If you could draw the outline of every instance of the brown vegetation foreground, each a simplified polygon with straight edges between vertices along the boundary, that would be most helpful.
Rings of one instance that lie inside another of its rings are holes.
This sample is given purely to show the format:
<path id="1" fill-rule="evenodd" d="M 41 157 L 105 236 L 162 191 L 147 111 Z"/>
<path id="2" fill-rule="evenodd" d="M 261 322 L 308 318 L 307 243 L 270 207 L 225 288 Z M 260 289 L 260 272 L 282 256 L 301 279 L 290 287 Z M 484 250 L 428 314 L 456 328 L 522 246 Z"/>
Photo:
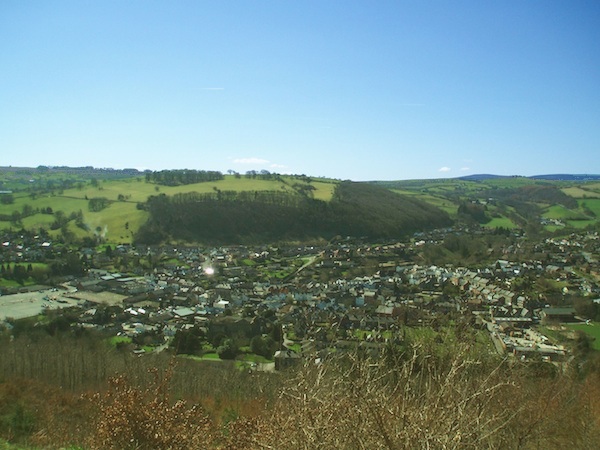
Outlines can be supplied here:
<path id="1" fill-rule="evenodd" d="M 554 375 L 543 379 L 530 367 L 470 360 L 465 352 L 459 351 L 447 363 L 418 353 L 416 348 L 410 358 L 382 365 L 355 358 L 340 363 L 306 367 L 282 390 L 270 416 L 263 415 L 253 420 L 234 424 L 231 434 L 238 437 L 233 448 L 324 449 L 546 449 L 570 448 L 585 449 L 600 448 L 600 377 L 590 376 L 583 382 L 577 382 L 565 375 Z"/>
<path id="2" fill-rule="evenodd" d="M 567 373 L 561 375 L 544 362 L 522 365 L 490 358 L 476 359 L 463 347 L 443 357 L 433 356 L 416 345 L 408 352 L 389 354 L 378 362 L 356 355 L 334 358 L 322 363 L 309 362 L 297 371 L 284 376 L 282 381 L 258 396 L 251 383 L 259 384 L 261 375 L 246 379 L 248 391 L 255 393 L 236 400 L 233 388 L 229 404 L 225 393 L 219 398 L 229 406 L 215 414 L 215 402 L 206 403 L 206 397 L 187 402 L 174 398 L 173 389 L 179 368 L 171 365 L 165 371 L 151 370 L 150 377 L 142 385 L 122 376 L 112 377 L 109 386 L 95 393 L 82 395 L 38 383 L 13 380 L 0 384 L 1 437 L 8 438 L 27 437 L 29 443 L 47 448 L 75 445 L 88 449 L 172 449 L 195 448 L 258 449 L 555 449 L 563 448 L 600 449 L 600 375 L 592 374 L 583 379 Z M 203 382 L 210 384 L 214 382 L 207 376 Z"/>

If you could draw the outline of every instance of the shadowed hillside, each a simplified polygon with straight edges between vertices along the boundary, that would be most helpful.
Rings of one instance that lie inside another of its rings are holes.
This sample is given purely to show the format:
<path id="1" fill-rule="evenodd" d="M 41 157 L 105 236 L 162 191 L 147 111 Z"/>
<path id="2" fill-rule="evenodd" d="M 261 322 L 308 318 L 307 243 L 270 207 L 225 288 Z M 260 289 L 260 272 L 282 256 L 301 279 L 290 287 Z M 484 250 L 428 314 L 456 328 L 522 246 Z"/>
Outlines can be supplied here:
<path id="1" fill-rule="evenodd" d="M 144 206 L 150 214 L 148 222 L 140 228 L 135 240 L 145 243 L 155 243 L 166 240 L 175 240 L 230 243 L 317 238 L 329 238 L 336 235 L 367 236 L 373 238 L 387 238 L 398 237 L 417 230 L 446 226 L 451 223 L 449 216 L 439 209 L 420 200 L 396 194 L 381 187 L 360 183 L 345 182 L 338 184 L 330 203 L 294 193 L 267 191 L 244 192 L 220 191 L 204 194 L 192 193 L 152 196 Z"/>

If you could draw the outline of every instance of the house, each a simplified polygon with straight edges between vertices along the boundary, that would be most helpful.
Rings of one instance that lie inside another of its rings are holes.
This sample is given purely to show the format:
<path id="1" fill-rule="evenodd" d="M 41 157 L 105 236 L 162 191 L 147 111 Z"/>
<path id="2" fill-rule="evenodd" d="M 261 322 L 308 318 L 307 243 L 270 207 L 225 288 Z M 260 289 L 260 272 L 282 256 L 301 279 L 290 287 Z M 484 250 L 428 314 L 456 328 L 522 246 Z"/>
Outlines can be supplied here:
<path id="1" fill-rule="evenodd" d="M 555 307 L 550 307 L 548 308 L 543 308 L 540 314 L 540 319 L 547 321 L 552 321 L 561 323 L 564 322 L 573 322 L 577 321 L 575 316 L 576 312 L 574 308 L 570 307 L 565 307 L 561 308 Z"/>
<path id="2" fill-rule="evenodd" d="M 283 370 L 292 367 L 296 366 L 303 358 L 297 353 L 290 350 L 279 350 L 274 353 L 275 370 Z"/>

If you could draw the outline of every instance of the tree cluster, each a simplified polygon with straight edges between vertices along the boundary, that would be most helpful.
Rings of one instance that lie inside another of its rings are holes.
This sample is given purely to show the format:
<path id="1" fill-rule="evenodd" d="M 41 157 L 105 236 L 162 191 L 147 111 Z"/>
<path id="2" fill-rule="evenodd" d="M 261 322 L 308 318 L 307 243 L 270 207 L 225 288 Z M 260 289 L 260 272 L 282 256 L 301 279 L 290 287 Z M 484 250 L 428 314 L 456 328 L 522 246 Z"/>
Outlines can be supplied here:
<path id="1" fill-rule="evenodd" d="M 280 180 L 281 176 L 280 175 L 276 173 L 272 173 L 266 170 L 257 171 L 255 170 L 250 170 L 245 173 L 245 178 L 251 179 L 272 180 Z"/>
<path id="2" fill-rule="evenodd" d="M 378 238 L 399 237 L 418 230 L 447 226 L 452 222 L 446 213 L 435 207 L 418 200 L 369 184 L 347 182 L 338 184 L 331 202 L 317 200 L 301 195 L 277 191 L 219 191 L 203 194 L 194 193 L 180 194 L 170 197 L 164 195 L 152 196 L 144 206 L 150 213 L 149 221 L 141 227 L 136 237 L 137 242 L 156 243 L 171 236 L 190 241 L 217 242 L 250 242 L 323 237 L 329 238 L 338 235 L 363 236 Z"/>
<path id="3" fill-rule="evenodd" d="M 20 285 L 24 285 L 25 281 L 32 275 L 33 271 L 32 265 L 28 264 L 25 266 L 18 264 L 14 264 L 11 268 L 10 264 L 5 265 L 3 263 L 0 267 L 0 277 L 6 279 L 13 280 L 20 284 Z"/>
<path id="4" fill-rule="evenodd" d="M 145 176 L 146 182 L 158 184 L 158 185 L 173 186 L 192 184 L 196 183 L 218 181 L 224 179 L 223 173 L 216 171 L 192 170 L 185 170 L 167 170 L 148 172 L 147 171 Z"/>
<path id="5" fill-rule="evenodd" d="M 487 208 L 486 206 L 477 202 L 468 202 L 462 201 L 458 208 L 458 215 L 464 220 L 468 222 L 473 222 L 481 224 L 484 224 L 490 221 L 490 218 L 486 215 Z"/>
<path id="6" fill-rule="evenodd" d="M 101 211 L 109 206 L 111 202 L 108 198 L 104 197 L 93 197 L 95 198 L 90 198 L 88 202 L 88 208 L 90 212 L 97 212 Z"/>

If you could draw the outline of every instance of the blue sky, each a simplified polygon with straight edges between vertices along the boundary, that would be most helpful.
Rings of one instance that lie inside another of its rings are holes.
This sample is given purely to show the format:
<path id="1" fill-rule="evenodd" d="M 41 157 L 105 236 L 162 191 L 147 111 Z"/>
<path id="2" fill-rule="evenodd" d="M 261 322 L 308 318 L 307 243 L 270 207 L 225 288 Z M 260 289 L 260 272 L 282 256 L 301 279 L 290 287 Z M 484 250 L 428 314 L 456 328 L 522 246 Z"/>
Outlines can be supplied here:
<path id="1" fill-rule="evenodd" d="M 587 1 L 446 1 L 352 1 L 348 0 L 296 1 L 138 1 L 39 1 L 3 0 L 0 5 L 0 166 L 59 165 L 149 169 L 260 170 L 357 180 L 384 180 L 453 177 L 476 173 L 527 175 L 554 173 L 600 173 L 600 1 Z"/>

